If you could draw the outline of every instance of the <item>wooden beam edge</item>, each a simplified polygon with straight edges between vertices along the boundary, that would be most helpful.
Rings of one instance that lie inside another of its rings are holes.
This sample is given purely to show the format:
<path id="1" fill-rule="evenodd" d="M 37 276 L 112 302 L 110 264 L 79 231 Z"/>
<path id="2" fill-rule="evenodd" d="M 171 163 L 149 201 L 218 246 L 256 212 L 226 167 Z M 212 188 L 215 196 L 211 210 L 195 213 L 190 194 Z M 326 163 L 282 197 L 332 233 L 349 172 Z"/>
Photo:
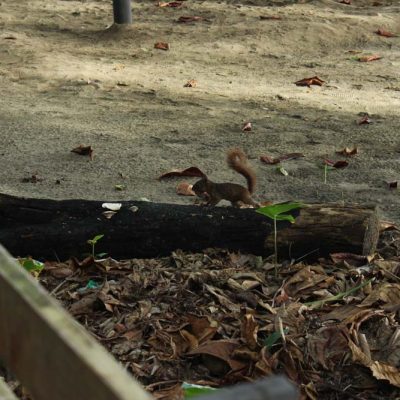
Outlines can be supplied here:
<path id="1" fill-rule="evenodd" d="M 0 379 L 0 399 L 3 400 L 18 400 L 16 396 L 12 391 L 11 389 L 7 384 L 1 376 Z"/>
<path id="2" fill-rule="evenodd" d="M 89 400 L 148 400 L 152 398 L 112 357 L 103 347 L 99 344 L 53 299 L 47 293 L 7 252 L 0 244 L 0 315 L 3 320 L 0 324 L 0 358 L 37 400 L 69 400 L 73 398 Z M 89 377 L 93 382 L 85 381 Z M 58 383 L 57 379 L 64 379 Z"/>

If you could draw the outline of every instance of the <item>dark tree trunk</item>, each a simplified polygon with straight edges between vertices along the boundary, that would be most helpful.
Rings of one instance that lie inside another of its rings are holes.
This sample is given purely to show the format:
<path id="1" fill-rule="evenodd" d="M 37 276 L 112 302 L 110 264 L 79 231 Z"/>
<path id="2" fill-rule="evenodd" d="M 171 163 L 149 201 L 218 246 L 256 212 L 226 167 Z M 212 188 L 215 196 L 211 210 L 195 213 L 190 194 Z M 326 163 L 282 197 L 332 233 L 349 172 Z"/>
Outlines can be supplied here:
<path id="1" fill-rule="evenodd" d="M 40 259 L 65 259 L 72 255 L 79 256 L 90 251 L 87 240 L 101 233 L 105 237 L 96 244 L 96 253 L 106 252 L 115 258 L 153 257 L 166 255 L 175 250 L 200 251 L 208 247 L 219 247 L 231 250 L 263 255 L 271 254 L 273 250 L 273 224 L 271 220 L 257 213 L 252 209 L 238 209 L 230 207 L 204 207 L 129 201 L 122 202 L 122 208 L 109 220 L 103 214 L 102 201 L 72 200 L 57 201 L 53 200 L 19 198 L 0 194 L 0 242 L 15 256 L 30 256 Z M 378 237 L 378 219 L 375 207 L 367 206 L 341 206 L 332 204 L 324 205 L 314 204 L 293 212 L 293 215 L 298 217 L 295 224 L 278 221 L 279 257 L 300 257 L 311 251 L 313 257 L 325 256 L 332 252 L 346 251 L 361 254 L 368 254 L 374 251 Z"/>

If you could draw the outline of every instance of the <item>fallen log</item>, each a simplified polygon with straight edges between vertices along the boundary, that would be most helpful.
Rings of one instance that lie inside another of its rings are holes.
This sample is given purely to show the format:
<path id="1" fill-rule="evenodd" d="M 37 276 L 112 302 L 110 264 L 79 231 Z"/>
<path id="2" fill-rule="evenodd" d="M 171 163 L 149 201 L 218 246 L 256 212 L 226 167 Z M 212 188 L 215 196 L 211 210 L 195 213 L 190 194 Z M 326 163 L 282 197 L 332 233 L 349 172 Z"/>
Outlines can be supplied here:
<path id="1" fill-rule="evenodd" d="M 105 217 L 101 201 L 73 200 L 54 200 L 21 198 L 0 194 L 0 242 L 15 256 L 31 256 L 38 259 L 65 259 L 72 255 L 79 256 L 89 251 L 87 240 L 104 233 L 104 237 L 96 246 L 96 253 L 106 252 L 116 258 L 153 257 L 167 255 L 177 249 L 189 251 L 200 251 L 208 247 L 217 247 L 259 255 L 273 254 L 273 221 L 251 209 L 238 209 L 231 207 L 204 207 L 134 201 L 121 201 L 122 207 L 110 218 Z M 284 221 L 277 221 L 279 252 L 281 258 L 297 258 L 310 253 L 315 258 L 334 252 L 349 252 L 366 255 L 374 251 L 378 240 L 379 224 L 376 207 L 372 206 L 325 204 L 312 204 L 291 213 L 297 218 L 294 224 Z"/>

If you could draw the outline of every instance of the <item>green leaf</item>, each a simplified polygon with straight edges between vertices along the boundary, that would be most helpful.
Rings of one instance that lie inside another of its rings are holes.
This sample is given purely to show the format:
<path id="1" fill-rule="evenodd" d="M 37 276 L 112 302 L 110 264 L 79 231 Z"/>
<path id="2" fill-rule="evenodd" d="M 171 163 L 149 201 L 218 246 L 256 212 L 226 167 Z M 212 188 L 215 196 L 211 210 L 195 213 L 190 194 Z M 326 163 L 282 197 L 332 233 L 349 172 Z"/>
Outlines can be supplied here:
<path id="1" fill-rule="evenodd" d="M 258 209 L 255 211 L 272 219 L 281 220 L 287 220 L 293 223 L 295 220 L 293 216 L 289 214 L 281 214 L 295 209 L 303 207 L 303 203 L 292 202 L 287 202 L 285 203 L 279 203 L 264 207 Z"/>
<path id="2" fill-rule="evenodd" d="M 269 351 L 275 343 L 280 339 L 282 335 L 281 332 L 276 331 L 272 333 L 265 339 L 264 343 L 264 347 L 265 345 Z M 289 332 L 289 328 L 284 328 L 283 332 L 286 334 Z"/>
<path id="3" fill-rule="evenodd" d="M 36 274 L 38 275 L 43 269 L 44 268 L 44 264 L 36 260 L 29 258 L 21 258 L 17 260 L 22 266 L 24 269 L 31 273 Z"/>
<path id="4" fill-rule="evenodd" d="M 95 245 L 98 241 L 104 237 L 104 234 L 98 234 L 100 235 L 96 235 L 93 239 L 88 240 L 87 243 L 91 245 Z"/>
<path id="5" fill-rule="evenodd" d="M 122 184 L 117 184 L 114 186 L 115 190 L 121 191 L 125 190 L 126 186 Z"/>
<path id="6" fill-rule="evenodd" d="M 207 394 L 208 394 L 218 389 L 216 389 L 208 386 L 204 386 L 192 384 L 184 382 L 183 381 L 182 388 L 184 392 L 185 399 L 189 399 L 200 395 Z"/>

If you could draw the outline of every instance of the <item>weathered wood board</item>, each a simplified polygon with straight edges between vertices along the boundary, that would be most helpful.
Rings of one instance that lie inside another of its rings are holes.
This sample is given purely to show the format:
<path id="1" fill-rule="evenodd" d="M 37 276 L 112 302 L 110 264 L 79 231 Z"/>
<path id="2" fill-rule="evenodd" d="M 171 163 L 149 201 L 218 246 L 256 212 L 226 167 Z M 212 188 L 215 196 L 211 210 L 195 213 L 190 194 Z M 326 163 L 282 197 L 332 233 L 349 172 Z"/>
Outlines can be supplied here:
<path id="1" fill-rule="evenodd" d="M 148 400 L 152 398 L 112 357 L 106 350 L 102 347 L 64 310 L 45 291 L 0 245 L 0 358 L 24 385 L 36 400 Z"/>

